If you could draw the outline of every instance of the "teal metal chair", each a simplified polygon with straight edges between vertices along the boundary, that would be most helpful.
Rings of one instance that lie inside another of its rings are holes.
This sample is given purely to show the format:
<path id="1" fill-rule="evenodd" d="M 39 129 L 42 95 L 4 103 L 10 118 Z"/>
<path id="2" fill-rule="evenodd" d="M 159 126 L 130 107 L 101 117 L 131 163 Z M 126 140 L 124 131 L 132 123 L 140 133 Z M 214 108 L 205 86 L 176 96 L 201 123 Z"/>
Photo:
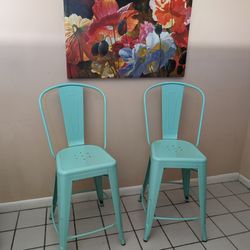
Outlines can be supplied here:
<path id="1" fill-rule="evenodd" d="M 147 141 L 150 147 L 150 154 L 148 166 L 141 193 L 140 200 L 146 213 L 146 219 L 144 235 L 144 241 L 148 241 L 154 219 L 161 220 L 176 220 L 181 221 L 196 220 L 200 219 L 202 238 L 203 241 L 207 241 L 206 228 L 206 158 L 197 148 L 199 144 L 203 118 L 205 102 L 205 96 L 202 90 L 196 86 L 190 84 L 178 82 L 164 82 L 152 86 L 147 89 L 144 94 L 144 109 Z M 155 211 L 162 179 L 163 171 L 169 168 L 176 168 L 182 170 L 183 187 L 185 200 L 188 201 L 189 195 L 190 171 L 193 170 L 198 172 L 199 193 L 200 217 L 184 218 L 159 217 L 155 215 Z M 179 122 L 181 113 L 183 96 L 185 88 L 190 88 L 200 94 L 202 100 L 200 117 L 196 142 L 195 145 L 187 141 L 178 139 Z M 162 139 L 151 143 L 148 122 L 147 97 L 150 91 L 160 86 L 162 90 Z M 147 209 L 144 203 L 144 195 L 148 185 Z"/>
<path id="2" fill-rule="evenodd" d="M 106 97 L 102 90 L 96 87 L 85 84 L 73 83 L 55 85 L 46 89 L 40 94 L 39 101 L 39 107 L 51 155 L 56 159 L 56 171 L 53 200 L 52 203 L 51 216 L 56 232 L 59 233 L 59 241 L 61 250 L 67 249 L 67 241 L 72 239 L 81 238 L 89 235 L 109 228 L 116 225 L 118 231 L 120 243 L 125 245 L 120 208 L 120 201 L 117 177 L 116 162 L 106 151 Z M 110 184 L 112 195 L 115 214 L 115 223 L 102 228 L 97 229 L 93 231 L 72 236 L 68 236 L 69 220 L 71 202 L 72 188 L 72 182 L 75 181 L 93 177 L 95 181 L 97 194 L 100 204 L 103 204 L 102 176 L 105 175 L 109 177 Z M 104 146 L 91 145 L 85 144 L 84 135 L 84 92 L 87 88 L 96 91 L 102 96 L 104 105 Z M 56 153 L 55 153 L 49 132 L 43 105 L 45 95 L 53 90 L 57 92 L 60 98 L 60 102 L 64 120 L 64 124 L 68 146 Z M 55 223 L 54 215 L 58 202 L 58 224 Z"/>

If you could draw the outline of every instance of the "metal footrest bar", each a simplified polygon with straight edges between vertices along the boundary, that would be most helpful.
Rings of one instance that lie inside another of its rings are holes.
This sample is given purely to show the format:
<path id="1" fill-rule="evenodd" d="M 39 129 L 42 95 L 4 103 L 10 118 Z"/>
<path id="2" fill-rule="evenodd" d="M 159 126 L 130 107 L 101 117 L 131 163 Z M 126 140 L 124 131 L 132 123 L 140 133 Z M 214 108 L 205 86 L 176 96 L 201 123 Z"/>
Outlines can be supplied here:
<path id="1" fill-rule="evenodd" d="M 168 181 L 161 184 L 166 184 L 167 183 L 172 184 L 183 185 L 183 183 L 179 181 Z"/>
<path id="2" fill-rule="evenodd" d="M 97 233 L 101 231 L 103 231 L 112 227 L 115 226 L 115 222 L 114 224 L 111 224 L 101 228 L 91 231 L 81 234 L 70 236 L 69 235 L 68 240 L 70 240 L 78 238 L 82 238 L 92 234 Z M 58 235 L 58 227 L 55 221 L 54 217 L 53 206 L 51 209 L 51 219 L 55 230 Z"/>
<path id="3" fill-rule="evenodd" d="M 185 218 L 175 217 L 177 218 L 173 217 L 166 217 L 154 216 L 154 219 L 163 220 L 170 220 L 183 221 L 187 221 L 198 220 L 201 218 L 199 217 L 193 217 Z"/>
<path id="4" fill-rule="evenodd" d="M 141 203 L 144 210 L 144 212 L 146 212 L 146 208 L 144 202 L 144 194 L 143 193 L 139 194 L 141 195 Z"/>
<path id="5" fill-rule="evenodd" d="M 183 221 L 187 221 L 198 220 L 201 218 L 199 217 L 188 217 L 184 218 L 178 217 L 166 217 L 154 216 L 154 219 L 163 220 L 170 220 Z M 145 205 L 144 202 L 144 195 L 142 191 L 140 195 L 141 196 L 141 200 L 142 206 L 144 210 L 145 214 L 147 210 Z"/>
<path id="6" fill-rule="evenodd" d="M 55 222 L 53 209 L 53 205 L 51 208 L 51 217 L 54 228 L 57 234 L 58 234 L 58 228 L 56 223 Z"/>
<path id="7" fill-rule="evenodd" d="M 116 224 L 111 224 L 102 228 L 97 229 L 95 230 L 80 234 L 71 236 L 68 237 L 68 240 L 70 240 L 78 238 L 83 238 L 89 235 L 100 232 L 101 231 L 103 231 L 110 228 L 114 226 Z"/>
<path id="8" fill-rule="evenodd" d="M 72 195 L 75 194 L 85 193 L 90 192 L 94 192 L 97 190 L 95 189 L 91 189 L 87 190 L 80 190 L 72 193 Z M 106 199 L 109 199 L 110 198 L 107 193 L 103 191 L 103 193 Z"/>
<path id="9" fill-rule="evenodd" d="M 96 191 L 96 189 L 90 189 L 88 190 L 80 190 L 72 193 L 72 195 L 77 194 L 83 193 L 92 192 Z"/>

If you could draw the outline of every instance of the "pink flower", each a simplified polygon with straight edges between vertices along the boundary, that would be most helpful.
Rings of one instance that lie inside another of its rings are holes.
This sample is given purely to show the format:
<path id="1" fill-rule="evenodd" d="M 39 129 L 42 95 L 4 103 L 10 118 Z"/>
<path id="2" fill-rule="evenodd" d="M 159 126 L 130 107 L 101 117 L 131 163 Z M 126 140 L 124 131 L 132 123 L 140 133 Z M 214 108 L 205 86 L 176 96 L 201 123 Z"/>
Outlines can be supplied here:
<path id="1" fill-rule="evenodd" d="M 154 31 L 154 26 L 153 24 L 146 21 L 144 21 L 144 24 L 141 24 L 140 27 L 139 42 L 145 42 L 146 40 L 147 35 L 152 32 Z"/>

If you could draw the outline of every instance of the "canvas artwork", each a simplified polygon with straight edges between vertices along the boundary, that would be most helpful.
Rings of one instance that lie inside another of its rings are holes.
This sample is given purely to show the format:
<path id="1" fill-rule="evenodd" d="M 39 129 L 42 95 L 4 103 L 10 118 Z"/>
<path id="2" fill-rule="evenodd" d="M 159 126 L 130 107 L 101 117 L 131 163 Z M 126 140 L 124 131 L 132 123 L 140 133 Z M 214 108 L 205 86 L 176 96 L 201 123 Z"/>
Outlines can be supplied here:
<path id="1" fill-rule="evenodd" d="M 68 78 L 130 78 L 153 77 L 179 77 L 184 76 L 186 64 L 186 59 L 192 4 L 192 0 L 85 0 L 64 0 L 65 20 L 65 29 L 67 68 Z"/>

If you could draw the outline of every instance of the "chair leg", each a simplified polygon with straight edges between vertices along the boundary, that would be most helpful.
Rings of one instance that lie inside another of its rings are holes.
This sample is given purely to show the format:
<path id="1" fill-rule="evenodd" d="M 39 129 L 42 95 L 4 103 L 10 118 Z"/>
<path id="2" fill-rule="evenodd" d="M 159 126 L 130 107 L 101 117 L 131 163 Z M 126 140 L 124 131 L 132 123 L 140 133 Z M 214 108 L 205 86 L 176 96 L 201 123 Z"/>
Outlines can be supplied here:
<path id="1" fill-rule="evenodd" d="M 203 166 L 198 169 L 199 188 L 199 197 L 200 213 L 201 231 L 202 237 L 202 241 L 207 241 L 206 224 L 206 166 Z"/>
<path id="2" fill-rule="evenodd" d="M 56 216 L 55 215 L 55 211 L 57 204 L 57 176 L 55 175 L 54 190 L 52 203 L 52 207 L 50 211 L 50 220 L 52 219 L 52 215 Z"/>
<path id="3" fill-rule="evenodd" d="M 146 188 L 148 184 L 149 178 L 150 164 L 150 159 L 149 157 L 148 164 L 146 174 L 144 180 L 144 181 L 141 192 L 140 196 L 138 201 L 141 202 L 142 200 L 142 196 L 144 195 Z"/>
<path id="4" fill-rule="evenodd" d="M 103 197 L 103 189 L 102 180 L 102 176 L 99 176 L 94 178 L 96 189 L 97 194 L 100 206 L 103 206 L 104 205 L 103 200 L 104 200 Z"/>
<path id="5" fill-rule="evenodd" d="M 67 250 L 67 243 L 69 227 L 69 222 L 70 212 L 71 202 L 72 186 L 72 182 L 68 180 L 69 179 L 65 176 L 58 176 L 58 222 L 59 240 L 60 250 Z"/>
<path id="6" fill-rule="evenodd" d="M 159 194 L 160 188 L 163 172 L 163 168 L 156 165 L 151 164 L 149 178 L 149 183 L 148 200 L 146 216 L 145 230 L 144 233 L 144 241 L 148 241 L 150 234 L 154 218 L 155 209 L 156 207 Z"/>
<path id="7" fill-rule="evenodd" d="M 109 173 L 109 178 L 112 195 L 113 204 L 115 213 L 115 221 L 117 228 L 119 236 L 120 243 L 121 245 L 125 245 L 126 244 L 123 231 L 122 221 L 121 214 L 120 199 L 118 183 L 117 176 L 116 166 L 110 170 Z"/>
<path id="8" fill-rule="evenodd" d="M 190 171 L 191 173 L 190 169 L 182 169 L 182 175 L 183 183 L 184 197 L 186 202 L 190 201 L 189 200 L 189 194 L 190 178 Z"/>

